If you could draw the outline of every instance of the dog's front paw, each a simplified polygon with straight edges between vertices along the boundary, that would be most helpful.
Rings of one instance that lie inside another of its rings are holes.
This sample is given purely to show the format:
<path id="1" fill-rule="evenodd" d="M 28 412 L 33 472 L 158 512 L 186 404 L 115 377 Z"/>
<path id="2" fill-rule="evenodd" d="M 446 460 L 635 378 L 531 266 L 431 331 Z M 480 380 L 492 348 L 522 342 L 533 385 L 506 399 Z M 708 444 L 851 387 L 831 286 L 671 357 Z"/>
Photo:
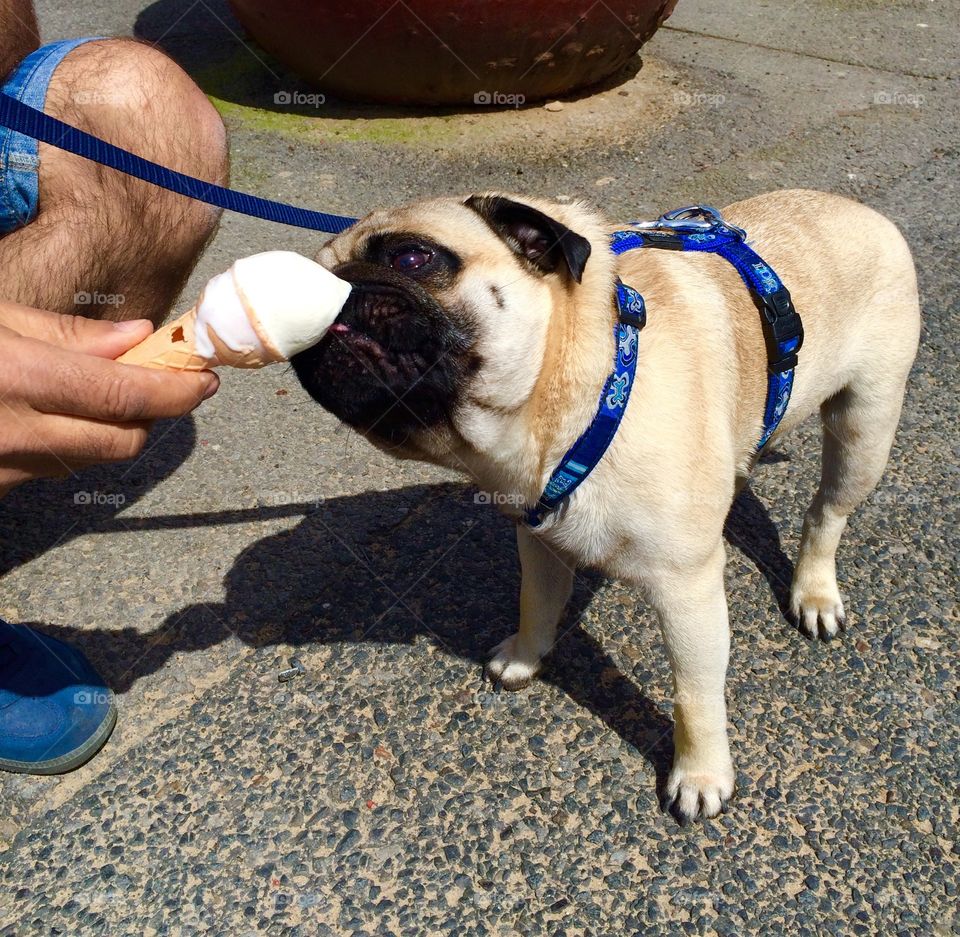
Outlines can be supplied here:
<path id="1" fill-rule="evenodd" d="M 835 637 L 846 622 L 844 606 L 834 578 L 810 581 L 804 577 L 796 577 L 791 589 L 791 611 L 803 632 L 809 637 L 829 639 Z"/>
<path id="2" fill-rule="evenodd" d="M 496 646 L 491 652 L 491 657 L 486 666 L 486 674 L 497 686 L 510 690 L 516 690 L 527 686 L 540 670 L 542 655 L 525 649 L 518 633 L 511 636 Z"/>
<path id="3" fill-rule="evenodd" d="M 682 763 L 674 765 L 669 776 L 666 789 L 665 807 L 673 809 L 682 823 L 691 822 L 699 818 L 713 817 L 720 813 L 734 792 L 734 774 L 732 766 L 710 770 L 697 769 L 694 765 L 686 766 Z"/>

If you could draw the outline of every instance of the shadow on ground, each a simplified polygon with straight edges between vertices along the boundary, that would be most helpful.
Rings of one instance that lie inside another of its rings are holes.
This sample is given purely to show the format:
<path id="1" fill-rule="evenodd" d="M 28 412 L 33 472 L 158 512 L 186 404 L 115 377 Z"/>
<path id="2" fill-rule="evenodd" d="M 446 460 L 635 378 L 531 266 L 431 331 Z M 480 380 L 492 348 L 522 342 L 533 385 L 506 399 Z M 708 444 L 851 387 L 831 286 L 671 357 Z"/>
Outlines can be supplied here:
<path id="1" fill-rule="evenodd" d="M 0 577 L 49 550 L 82 535 L 103 530 L 112 523 L 117 530 L 129 527 L 116 518 L 124 510 L 178 469 L 189 456 L 197 443 L 195 423 L 191 414 L 178 419 L 157 422 L 143 454 L 132 463 L 95 466 L 65 480 L 38 481 L 21 486 L 0 501 Z"/>
<path id="2" fill-rule="evenodd" d="M 304 515 L 294 528 L 256 541 L 239 555 L 226 578 L 225 602 L 188 605 L 146 634 L 133 628 L 100 630 L 27 623 L 85 650 L 117 693 L 127 691 L 138 679 L 159 670 L 177 653 L 200 652 L 234 635 L 250 647 L 352 642 L 411 643 L 425 636 L 452 655 L 476 663 L 478 672 L 490 648 L 515 628 L 519 580 L 512 525 L 484 505 L 476 505 L 473 490 L 458 484 L 424 485 L 295 504 L 191 514 L 138 518 L 92 512 L 74 503 L 66 487 L 49 484 L 4 507 L 7 524 L 29 532 L 21 538 L 9 537 L 0 557 L 3 572 L 70 537 L 86 533 L 192 528 Z M 578 574 L 574 596 L 561 629 L 562 645 L 542 676 L 595 715 L 652 763 L 662 790 L 671 755 L 668 719 L 618 667 L 616 660 L 578 623 L 604 579 L 591 572 Z M 727 538 L 752 558 L 768 579 L 783 608 L 791 570 L 765 508 L 747 488 L 729 514 Z M 167 428 L 162 451 L 122 479 L 125 489 L 152 484 L 173 470 L 193 447 L 193 423 L 185 421 Z M 84 477 L 83 485 L 105 491 L 119 489 L 124 466 L 115 466 Z"/>
<path id="3" fill-rule="evenodd" d="M 254 43 L 233 15 L 226 0 L 208 0 L 199 4 L 193 0 L 157 0 L 139 12 L 134 27 L 135 36 L 159 47 L 174 59 L 207 94 L 224 101 L 275 112 L 322 118 L 345 118 L 368 119 L 396 117 L 447 116 L 473 109 L 467 106 L 428 107 L 424 108 L 343 102 L 330 98 L 319 108 L 308 104 L 298 105 L 284 102 L 283 94 L 294 90 L 306 92 L 310 85 Z M 634 77 L 643 65 L 638 54 L 603 82 L 565 95 L 563 100 L 578 100 L 618 86 Z M 543 101 L 532 101 L 525 107 L 541 108 Z M 478 109 L 487 114 L 496 107 L 484 106 Z"/>
<path id="4" fill-rule="evenodd" d="M 783 551 L 778 531 L 766 508 L 748 486 L 735 501 L 725 522 L 724 535 L 727 541 L 738 549 L 751 560 L 767 581 L 781 613 L 791 624 L 795 624 L 790 612 L 789 593 L 794 570 L 793 564 Z M 788 460 L 786 456 L 772 451 L 761 458 L 761 463 L 774 463 Z"/>

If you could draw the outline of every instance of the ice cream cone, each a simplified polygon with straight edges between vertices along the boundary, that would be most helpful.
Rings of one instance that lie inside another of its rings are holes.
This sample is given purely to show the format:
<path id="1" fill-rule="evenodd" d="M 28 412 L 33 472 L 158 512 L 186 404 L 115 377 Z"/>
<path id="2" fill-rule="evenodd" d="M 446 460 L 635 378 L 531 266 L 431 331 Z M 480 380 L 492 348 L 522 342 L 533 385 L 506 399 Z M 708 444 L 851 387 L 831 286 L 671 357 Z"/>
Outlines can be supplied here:
<path id="1" fill-rule="evenodd" d="M 154 368 L 195 371 L 224 366 L 243 368 L 259 368 L 272 363 L 287 360 L 278 352 L 269 348 L 266 340 L 260 334 L 261 347 L 249 347 L 238 350 L 228 347 L 214 330 L 207 326 L 206 331 L 214 350 L 213 356 L 204 353 L 197 346 L 197 307 L 195 306 L 182 316 L 157 330 L 117 360 L 122 363 Z"/>
<path id="2" fill-rule="evenodd" d="M 288 359 L 321 339 L 345 303 L 351 287 L 318 264 L 292 252 L 275 251 L 244 258 L 206 284 L 197 303 L 190 311 L 159 329 L 118 359 L 122 363 L 155 368 L 196 371 L 221 366 L 256 368 Z"/>

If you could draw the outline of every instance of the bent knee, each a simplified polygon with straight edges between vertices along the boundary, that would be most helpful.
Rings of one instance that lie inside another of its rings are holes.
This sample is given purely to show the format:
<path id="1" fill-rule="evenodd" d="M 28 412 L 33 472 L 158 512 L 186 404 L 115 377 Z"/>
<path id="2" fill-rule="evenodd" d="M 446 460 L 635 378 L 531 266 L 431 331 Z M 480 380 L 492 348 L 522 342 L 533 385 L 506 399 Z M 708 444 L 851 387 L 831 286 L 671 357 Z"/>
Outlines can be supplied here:
<path id="1" fill-rule="evenodd" d="M 119 38 L 94 41 L 83 44 L 67 55 L 54 73 L 47 96 L 46 112 L 169 168 L 221 184 L 227 180 L 228 168 L 226 132 L 221 118 L 202 91 L 175 62 L 158 49 L 136 40 Z"/>

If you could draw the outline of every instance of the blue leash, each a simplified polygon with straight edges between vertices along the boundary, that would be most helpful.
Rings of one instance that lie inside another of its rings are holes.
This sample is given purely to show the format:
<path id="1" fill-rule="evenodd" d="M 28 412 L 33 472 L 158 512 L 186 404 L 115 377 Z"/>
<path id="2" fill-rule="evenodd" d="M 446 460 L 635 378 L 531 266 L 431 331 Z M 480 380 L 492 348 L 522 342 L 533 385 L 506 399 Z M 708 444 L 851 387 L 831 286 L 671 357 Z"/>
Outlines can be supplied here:
<path id="1" fill-rule="evenodd" d="M 803 327 L 787 289 L 774 271 L 746 243 L 746 231 L 724 221 L 719 212 L 708 206 L 692 206 L 664 214 L 655 222 L 633 222 L 632 229 L 613 232 L 609 248 L 616 255 L 644 247 L 715 253 L 732 263 L 760 307 L 768 360 L 768 384 L 761 437 L 755 448 L 760 452 L 775 431 L 787 409 L 803 337 Z M 617 344 L 614 367 L 603 388 L 596 415 L 553 472 L 537 504 L 525 513 L 525 522 L 534 529 L 584 481 L 600 461 L 612 441 L 624 414 L 636 371 L 639 335 L 646 318 L 643 296 L 618 280 L 616 286 L 619 320 L 614 332 Z"/>
<path id="2" fill-rule="evenodd" d="M 0 92 L 0 125 L 9 129 L 182 195 L 220 207 L 270 221 L 334 234 L 338 234 L 351 226 L 357 219 L 300 208 L 225 188 L 167 168 L 107 142 L 22 103 L 9 95 Z"/>

